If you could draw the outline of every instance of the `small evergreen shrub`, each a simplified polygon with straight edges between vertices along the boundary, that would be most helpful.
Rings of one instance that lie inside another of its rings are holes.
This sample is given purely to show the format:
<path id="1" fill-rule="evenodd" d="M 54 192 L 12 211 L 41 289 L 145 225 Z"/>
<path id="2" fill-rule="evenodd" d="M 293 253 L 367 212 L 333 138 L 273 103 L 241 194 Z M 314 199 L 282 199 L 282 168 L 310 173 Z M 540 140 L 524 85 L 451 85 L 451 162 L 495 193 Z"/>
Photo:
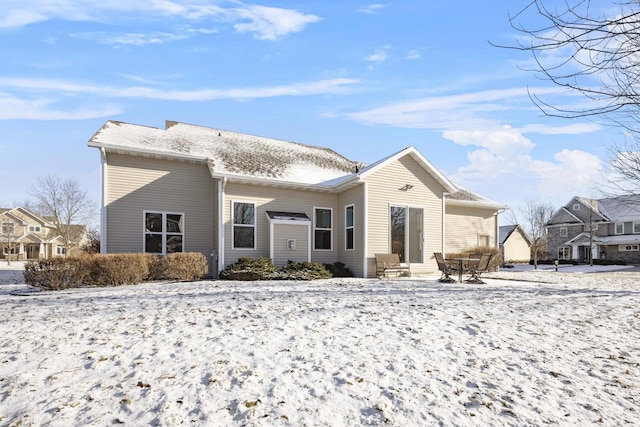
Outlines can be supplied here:
<path id="1" fill-rule="evenodd" d="M 324 267 L 328 270 L 332 277 L 354 277 L 354 274 L 350 270 L 344 263 L 340 262 L 336 262 L 332 264 L 324 264 Z"/>
<path id="2" fill-rule="evenodd" d="M 245 281 L 268 280 L 311 280 L 327 278 L 331 278 L 331 274 L 323 265 L 318 263 L 289 261 L 285 266 L 279 268 L 274 265 L 271 259 L 261 257 L 257 259 L 253 259 L 248 257 L 240 257 L 237 262 L 229 265 L 219 274 L 219 278 L 225 280 L 240 280 Z"/>
<path id="3" fill-rule="evenodd" d="M 288 261 L 287 265 L 280 268 L 271 275 L 270 279 L 279 280 L 314 280 L 332 278 L 331 273 L 320 263 Z"/>
<path id="4" fill-rule="evenodd" d="M 277 269 L 271 259 L 262 257 L 255 259 L 248 257 L 240 257 L 236 262 L 229 265 L 219 273 L 219 278 L 225 280 L 241 280 L 245 281 L 268 280 Z"/>

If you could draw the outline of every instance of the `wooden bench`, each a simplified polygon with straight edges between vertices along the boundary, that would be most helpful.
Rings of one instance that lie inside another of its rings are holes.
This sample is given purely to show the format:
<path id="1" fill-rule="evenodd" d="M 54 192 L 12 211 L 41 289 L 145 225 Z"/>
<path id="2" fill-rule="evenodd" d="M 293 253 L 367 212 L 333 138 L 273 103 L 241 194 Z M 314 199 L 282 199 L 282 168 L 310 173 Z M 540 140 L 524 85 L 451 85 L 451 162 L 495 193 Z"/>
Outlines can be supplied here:
<path id="1" fill-rule="evenodd" d="M 407 263 L 401 263 L 398 254 L 375 254 L 376 266 L 376 276 L 379 277 L 387 276 L 392 273 L 398 276 L 406 273 L 407 276 L 411 277 L 410 269 L 410 265 Z"/>

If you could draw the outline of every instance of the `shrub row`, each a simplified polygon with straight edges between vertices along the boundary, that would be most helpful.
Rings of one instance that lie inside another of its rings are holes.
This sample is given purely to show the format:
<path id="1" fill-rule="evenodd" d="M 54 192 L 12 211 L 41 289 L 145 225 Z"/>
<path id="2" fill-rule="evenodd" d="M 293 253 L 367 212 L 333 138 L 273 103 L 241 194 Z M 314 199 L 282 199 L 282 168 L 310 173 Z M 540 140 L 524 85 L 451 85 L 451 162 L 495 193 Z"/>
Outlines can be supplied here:
<path id="1" fill-rule="evenodd" d="M 167 280 L 184 281 L 201 279 L 207 272 L 208 267 L 206 257 L 200 253 L 176 253 L 163 256 L 147 254 L 125 254 L 87 255 L 75 257 L 57 258 L 42 260 L 31 260 L 26 263 L 24 275 L 26 284 L 47 290 L 58 290 L 82 287 L 100 287 L 117 286 L 127 284 L 138 284 L 144 281 L 159 280 Z"/>
<path id="2" fill-rule="evenodd" d="M 323 265 L 319 263 L 289 261 L 286 266 L 279 267 L 275 266 L 271 259 L 262 257 L 255 259 L 248 257 L 240 257 L 238 261 L 227 266 L 219 275 L 220 279 L 227 280 L 245 280 L 249 281 L 262 280 L 307 280 L 324 279 L 333 277 L 331 272 Z M 331 264 L 333 270 L 344 275 L 353 274 L 341 263 Z"/>

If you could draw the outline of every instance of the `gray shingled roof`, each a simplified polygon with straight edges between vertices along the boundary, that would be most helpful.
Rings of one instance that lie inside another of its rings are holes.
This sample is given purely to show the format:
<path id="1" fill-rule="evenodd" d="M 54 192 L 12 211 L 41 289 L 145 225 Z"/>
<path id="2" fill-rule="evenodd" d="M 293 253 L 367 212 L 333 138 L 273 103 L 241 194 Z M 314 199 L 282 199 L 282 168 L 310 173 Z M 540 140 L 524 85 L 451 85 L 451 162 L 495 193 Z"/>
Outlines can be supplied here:
<path id="1" fill-rule="evenodd" d="M 114 149 L 151 152 L 156 154 L 175 155 L 187 155 L 195 158 L 208 159 L 213 173 L 225 174 L 312 184 L 320 183 L 353 173 L 360 164 L 352 161 L 329 149 L 219 129 L 173 122 L 167 122 L 167 129 L 161 129 L 113 121 L 109 121 L 89 140 L 89 145 Z"/>

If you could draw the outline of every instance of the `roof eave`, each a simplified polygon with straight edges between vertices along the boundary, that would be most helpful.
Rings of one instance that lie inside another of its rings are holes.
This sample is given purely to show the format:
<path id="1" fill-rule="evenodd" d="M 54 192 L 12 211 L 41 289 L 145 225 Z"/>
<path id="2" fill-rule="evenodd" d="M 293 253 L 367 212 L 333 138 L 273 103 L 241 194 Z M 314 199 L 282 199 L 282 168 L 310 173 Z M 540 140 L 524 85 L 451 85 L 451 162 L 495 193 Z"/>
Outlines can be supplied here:
<path id="1" fill-rule="evenodd" d="M 143 157 L 150 157 L 202 163 L 206 163 L 207 159 L 206 157 L 189 154 L 182 154 L 145 148 L 129 147 L 124 147 L 120 145 L 102 143 L 89 141 L 88 146 L 90 147 L 104 149 L 108 152 L 132 155 Z"/>

